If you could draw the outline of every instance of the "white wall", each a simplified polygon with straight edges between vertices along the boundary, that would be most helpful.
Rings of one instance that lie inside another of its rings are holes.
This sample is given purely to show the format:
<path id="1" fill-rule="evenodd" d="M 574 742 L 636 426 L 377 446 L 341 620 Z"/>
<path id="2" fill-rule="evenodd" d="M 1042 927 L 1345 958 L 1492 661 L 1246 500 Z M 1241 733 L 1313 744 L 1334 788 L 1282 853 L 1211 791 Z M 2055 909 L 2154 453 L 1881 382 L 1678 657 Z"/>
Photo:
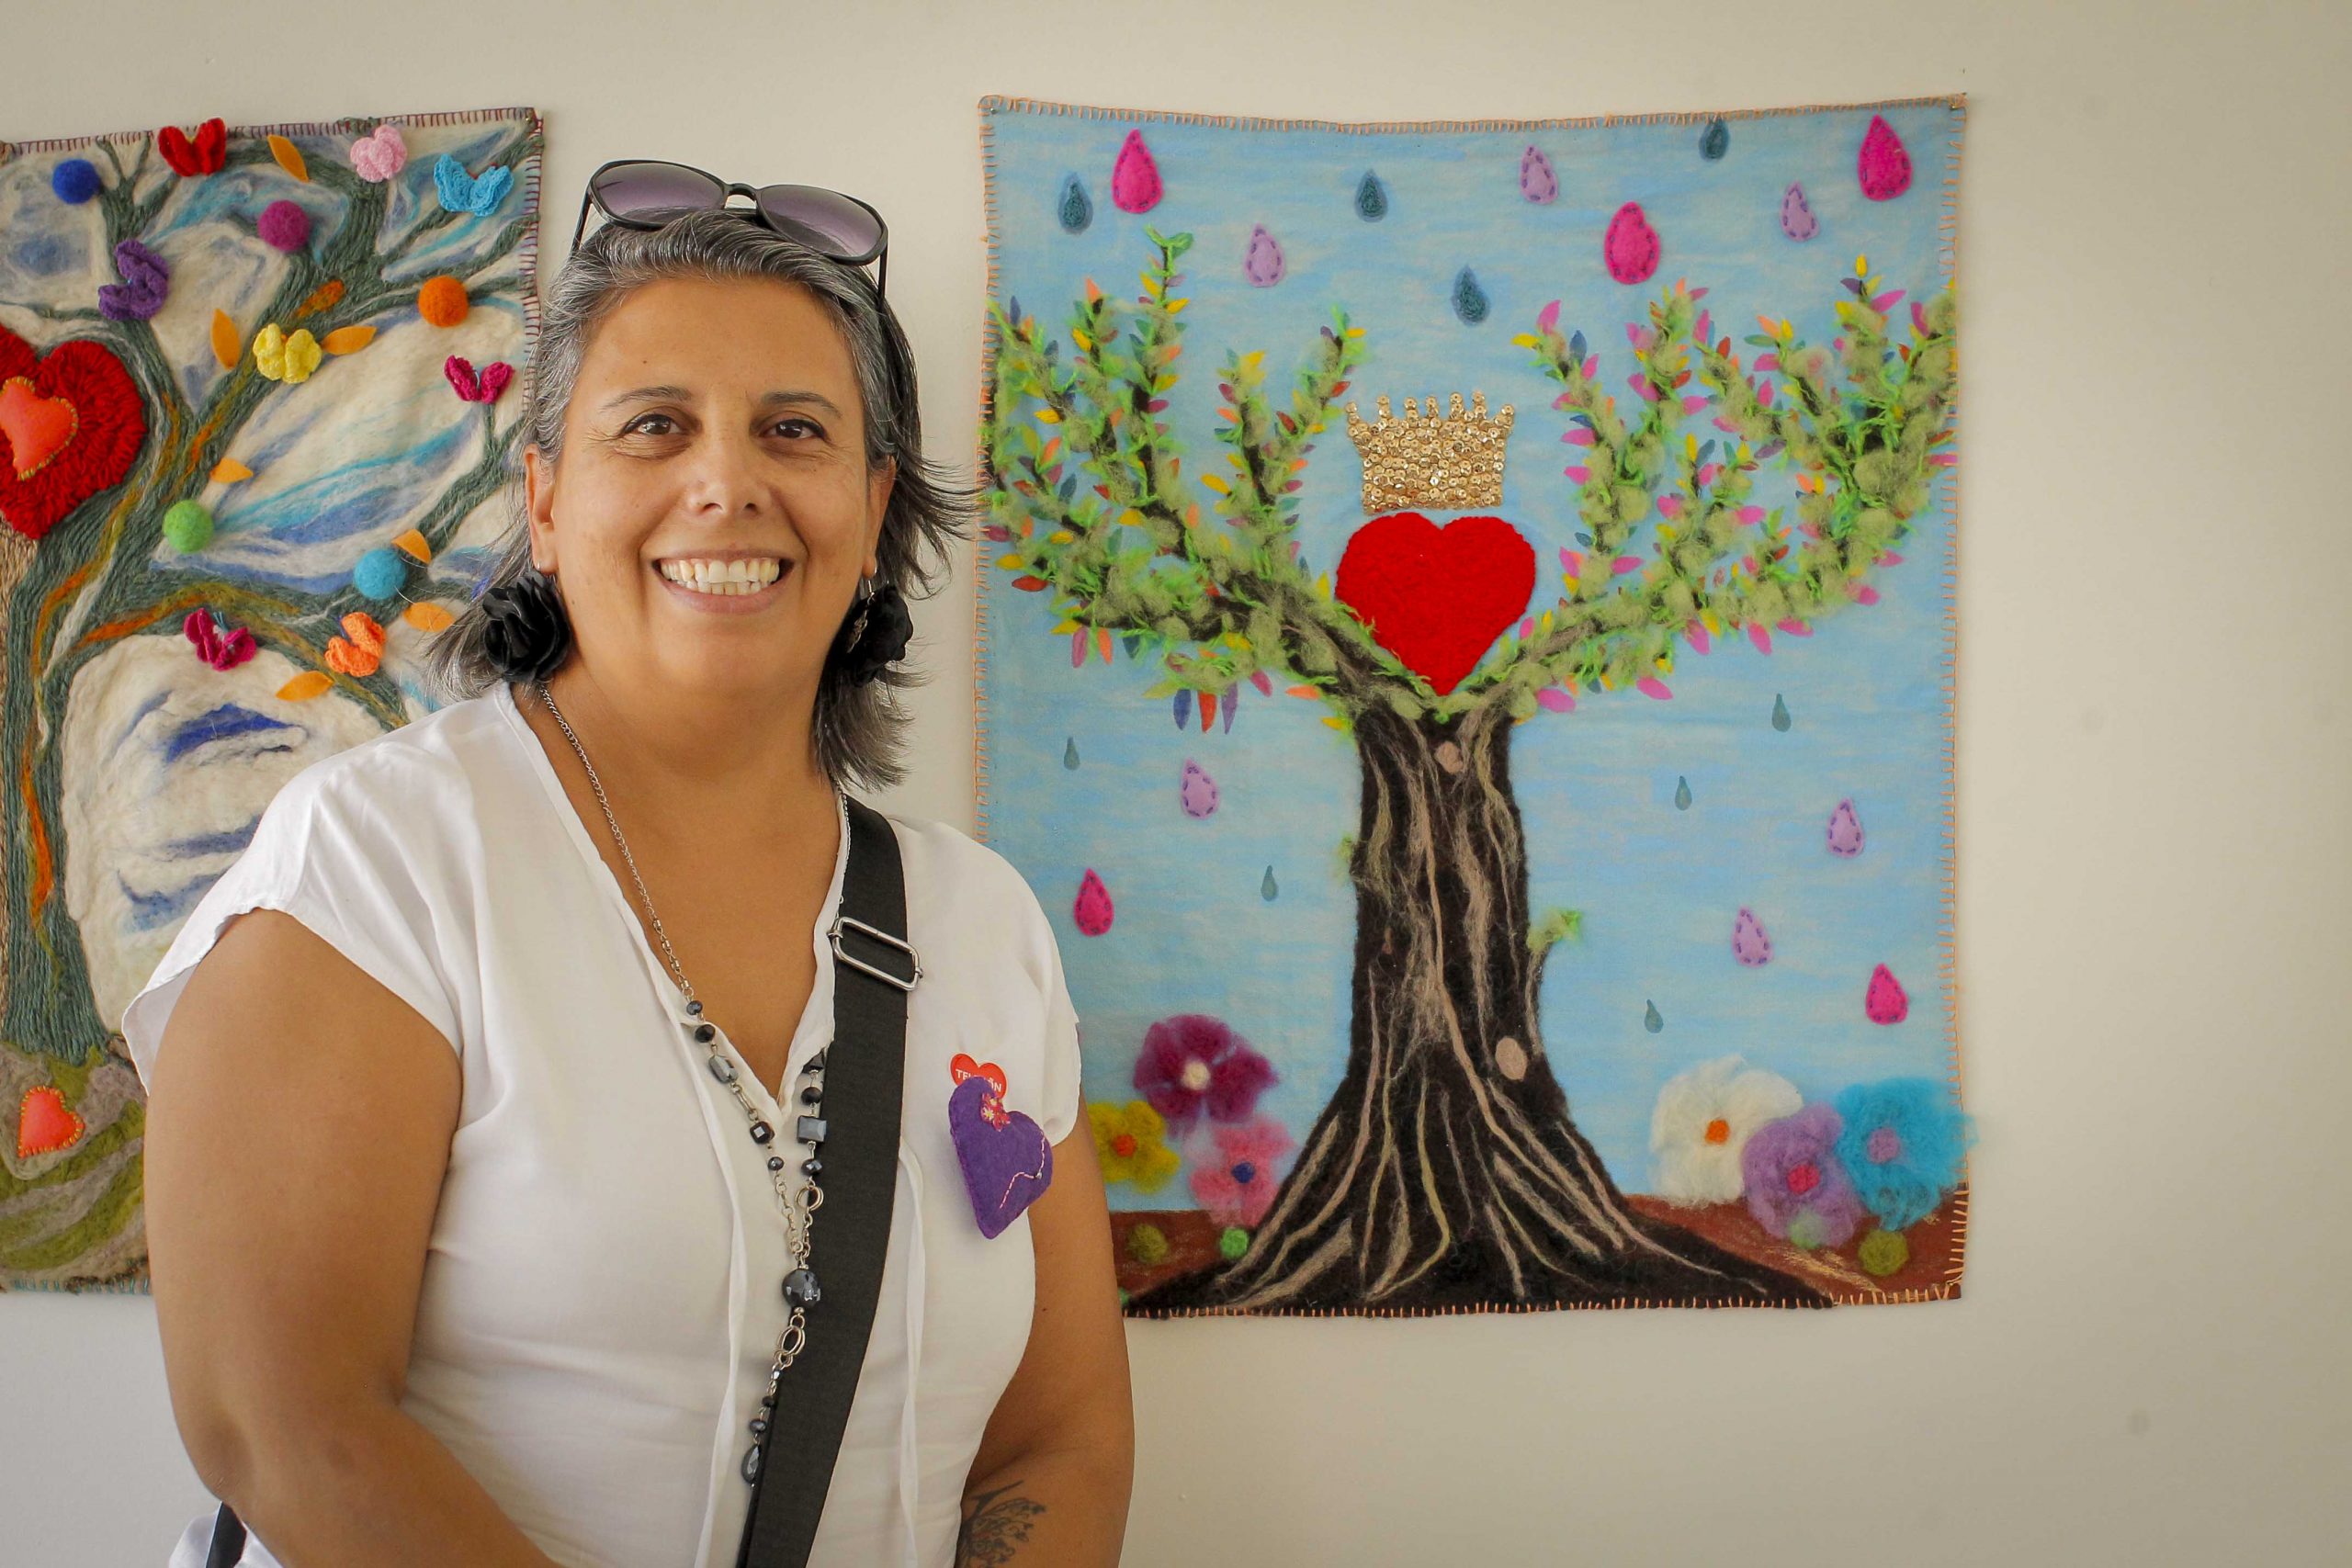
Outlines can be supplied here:
<path id="1" fill-rule="evenodd" d="M 2340 1156 L 2352 1146 L 2351 999 L 2346 582 L 2352 568 L 2338 371 L 2352 362 L 2346 94 L 2352 9 L 2340 4 L 1644 5 L 1034 4 L 954 7 L 422 1 L 405 6 L 0 2 L 0 137 L 28 140 L 225 116 L 233 123 L 529 104 L 546 111 L 548 248 L 560 254 L 585 174 L 611 155 L 670 155 L 747 179 L 830 183 L 873 198 L 893 224 L 892 295 L 922 356 L 928 419 L 942 452 L 972 449 L 984 265 L 975 101 L 987 91 L 1141 107 L 1347 118 L 1523 117 L 1773 106 L 1964 90 L 1972 98 L 1962 186 L 1963 417 L 1959 943 L 1968 1097 L 1980 1121 L 1966 1299 L 1948 1304 L 1814 1314 L 1624 1312 L 1416 1321 L 1135 1323 L 1130 1329 L 1141 1430 L 1128 1563 L 1789 1563 L 1884 1554 L 1915 1564 L 2302 1564 L 2352 1561 L 2351 1235 Z M 0 1561 L 48 1568 L 155 1563 L 203 1498 L 173 1429 L 148 1297 L 0 1298 Z M 919 617 L 935 684 L 921 705 L 920 778 L 890 804 L 970 824 L 969 582 Z"/>

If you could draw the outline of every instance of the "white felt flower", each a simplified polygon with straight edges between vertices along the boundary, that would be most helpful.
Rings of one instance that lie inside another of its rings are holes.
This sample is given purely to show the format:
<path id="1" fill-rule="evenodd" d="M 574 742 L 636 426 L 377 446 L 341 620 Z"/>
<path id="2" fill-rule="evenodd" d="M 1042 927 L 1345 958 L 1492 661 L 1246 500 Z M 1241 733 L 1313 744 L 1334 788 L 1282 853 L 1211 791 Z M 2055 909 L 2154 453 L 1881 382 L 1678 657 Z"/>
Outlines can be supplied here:
<path id="1" fill-rule="evenodd" d="M 1789 1080 L 1764 1069 L 1747 1067 L 1741 1055 L 1734 1055 L 1702 1064 L 1670 1079 L 1660 1090 L 1654 1111 L 1650 1145 L 1653 1155 L 1652 1193 L 1685 1207 L 1737 1201 L 1743 1193 L 1741 1154 L 1751 1134 L 1766 1123 L 1799 1111 L 1804 1097 Z"/>

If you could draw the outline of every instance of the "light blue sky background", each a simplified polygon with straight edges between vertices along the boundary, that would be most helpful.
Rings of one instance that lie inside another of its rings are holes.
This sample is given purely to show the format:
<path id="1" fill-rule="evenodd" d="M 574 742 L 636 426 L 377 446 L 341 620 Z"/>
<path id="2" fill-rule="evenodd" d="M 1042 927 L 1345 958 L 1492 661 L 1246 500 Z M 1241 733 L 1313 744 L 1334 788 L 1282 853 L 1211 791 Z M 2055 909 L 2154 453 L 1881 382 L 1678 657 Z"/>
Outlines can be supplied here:
<path id="1" fill-rule="evenodd" d="M 1552 299 L 1600 354 L 1602 379 L 1632 413 L 1625 326 L 1676 276 L 1707 288 L 1718 333 L 1753 331 L 1757 313 L 1791 317 L 1809 342 L 1834 336 L 1833 303 L 1858 252 L 1909 301 L 1941 287 L 1939 225 L 1960 114 L 1933 104 L 1883 111 L 1912 154 L 1913 186 L 1894 201 L 1868 201 L 1854 174 L 1871 109 L 1737 118 L 1721 161 L 1701 156 L 1702 121 L 1454 132 L 1283 130 L 999 110 L 991 117 L 999 290 L 1057 331 L 1086 278 L 1132 299 L 1151 227 L 1196 236 L 1185 261 L 1189 332 L 1171 413 L 1192 475 L 1216 463 L 1214 370 L 1229 350 L 1261 350 L 1278 397 L 1336 302 L 1366 330 L 1351 398 L 1484 392 L 1517 408 L 1500 510 L 1538 549 L 1537 607 L 1557 597 L 1557 553 L 1578 527 L 1552 384 L 1509 341 Z M 1556 952 L 1545 975 L 1542 1031 L 1577 1121 L 1628 1190 L 1649 1186 L 1648 1122 L 1659 1087 L 1692 1064 L 1736 1051 L 1822 1099 L 1858 1080 L 1947 1072 L 1941 945 L 1949 480 L 1865 607 L 1760 655 L 1740 638 L 1678 656 L 1671 703 L 1610 694 L 1516 727 L 1511 766 L 1530 839 L 1533 906 L 1582 908 L 1584 936 Z M 1233 729 L 1177 728 L 1150 664 L 1072 666 L 1046 604 L 986 570 L 988 838 L 1028 876 L 1052 917 L 1086 1039 L 1086 1097 L 1125 1101 L 1145 1028 L 1180 1010 L 1219 1014 L 1269 1055 L 1283 1077 L 1260 1106 L 1303 1137 L 1345 1064 L 1354 902 L 1338 851 L 1355 826 L 1359 782 L 1352 744 L 1324 726 L 1319 704 L 1246 691 Z M 1316 444 L 1299 508 L 1304 558 L 1323 572 L 1362 523 L 1359 457 L 1336 422 Z M 1624 200 L 1641 201 L 1663 243 L 1657 274 L 1641 286 L 1616 285 L 1600 261 L 1607 220 Z M 1140 126 L 1166 190 L 1148 214 L 1118 211 L 1109 180 L 1121 141 Z M 1889 964 L 1913 998 L 1909 1019 L 1888 1028 L 1864 1017 L 1863 990 L 1874 964 Z M 1087 867 L 1104 878 L 1118 914 L 1105 936 L 1080 934 L 1070 906 Z M 1289 272 L 1272 288 L 1247 283 L 1242 256 L 1257 223 L 1282 243 Z M 1826 818 L 1844 797 L 1855 800 L 1868 845 L 1851 861 L 1826 852 Z M 1729 943 L 1740 907 L 1752 908 L 1774 943 L 1769 964 L 1743 968 Z M 1205 820 L 1183 813 L 1177 786 L 1188 758 L 1216 778 L 1222 803 Z M 1519 162 L 1530 143 L 1548 154 L 1561 188 L 1550 206 L 1521 196 Z M 1803 183 L 1821 233 L 1802 244 L 1781 233 L 1779 207 L 1790 183 Z M 1448 300 L 1464 265 L 1492 301 L 1485 321 L 1465 325 Z M 1055 206 L 1073 173 L 1094 202 L 1089 228 L 1065 232 Z M 1388 215 L 1367 223 L 1351 199 L 1367 169 L 1387 187 Z M 1181 1183 L 1148 1197 L 1114 1187 L 1115 1208 L 1189 1203 Z M 1792 498 L 1792 476 L 1768 467 L 1757 498 L 1770 507 Z M 1786 733 L 1768 722 L 1777 694 L 1794 718 Z"/>

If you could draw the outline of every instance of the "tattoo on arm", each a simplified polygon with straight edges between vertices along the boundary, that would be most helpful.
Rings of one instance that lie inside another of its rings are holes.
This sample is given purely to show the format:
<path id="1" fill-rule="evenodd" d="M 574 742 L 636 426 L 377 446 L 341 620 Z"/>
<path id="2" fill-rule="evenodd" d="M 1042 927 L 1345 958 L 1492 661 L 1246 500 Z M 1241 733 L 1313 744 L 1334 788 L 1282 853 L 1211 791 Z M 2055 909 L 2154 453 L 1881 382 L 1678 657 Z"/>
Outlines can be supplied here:
<path id="1" fill-rule="evenodd" d="M 994 1568 L 1010 1562 L 1015 1550 L 1027 1540 L 1034 1519 L 1045 1511 L 1044 1506 L 1024 1497 L 1010 1495 L 1017 1483 L 973 1495 L 971 1507 L 959 1530 L 954 1561 L 955 1568 Z"/>

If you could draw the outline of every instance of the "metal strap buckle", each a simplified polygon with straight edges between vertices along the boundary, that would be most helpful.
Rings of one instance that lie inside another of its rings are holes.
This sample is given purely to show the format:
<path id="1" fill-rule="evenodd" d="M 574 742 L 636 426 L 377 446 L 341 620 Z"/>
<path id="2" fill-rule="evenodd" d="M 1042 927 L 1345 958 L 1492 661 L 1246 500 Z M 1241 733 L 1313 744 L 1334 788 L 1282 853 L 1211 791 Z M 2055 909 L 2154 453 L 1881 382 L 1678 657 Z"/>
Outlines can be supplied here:
<path id="1" fill-rule="evenodd" d="M 843 915 L 838 917 L 828 931 L 833 953 L 839 961 L 910 993 L 922 976 L 918 953 L 910 943 L 854 918 Z M 877 941 L 902 951 L 908 955 L 913 969 L 912 977 L 903 978 L 868 964 L 845 951 L 841 941 L 843 927 L 853 928 Z"/>

